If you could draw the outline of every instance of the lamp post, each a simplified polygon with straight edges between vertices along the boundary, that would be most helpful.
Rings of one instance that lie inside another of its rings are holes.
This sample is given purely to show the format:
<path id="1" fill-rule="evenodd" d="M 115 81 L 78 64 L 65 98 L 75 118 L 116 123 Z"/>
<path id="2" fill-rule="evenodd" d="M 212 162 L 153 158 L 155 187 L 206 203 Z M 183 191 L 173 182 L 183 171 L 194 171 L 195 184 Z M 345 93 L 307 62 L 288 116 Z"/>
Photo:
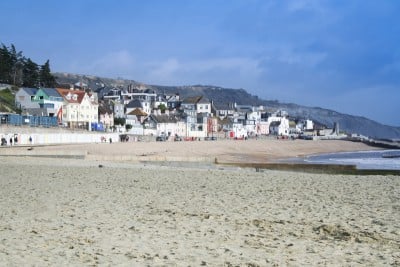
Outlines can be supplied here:
<path id="1" fill-rule="evenodd" d="M 78 110 L 75 110 L 76 121 L 75 124 L 75 128 L 79 128 L 79 119 L 78 116 L 79 118 L 79 114 Z"/>

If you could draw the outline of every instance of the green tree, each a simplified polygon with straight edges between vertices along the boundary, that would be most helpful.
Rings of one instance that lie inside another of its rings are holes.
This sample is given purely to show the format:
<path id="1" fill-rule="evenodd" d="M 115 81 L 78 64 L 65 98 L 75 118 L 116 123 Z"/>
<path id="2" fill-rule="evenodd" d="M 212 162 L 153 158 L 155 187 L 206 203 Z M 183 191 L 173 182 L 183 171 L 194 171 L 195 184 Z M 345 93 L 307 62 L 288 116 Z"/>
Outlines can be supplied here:
<path id="1" fill-rule="evenodd" d="M 22 85 L 22 78 L 24 63 L 24 58 L 22 55 L 22 51 L 17 52 L 17 51 L 14 45 L 12 44 L 10 49 L 9 52 L 9 60 L 11 67 L 9 70 L 10 72 L 10 76 L 12 79 L 12 84 L 18 86 Z"/>
<path id="2" fill-rule="evenodd" d="M 126 119 L 124 118 L 114 118 L 114 125 L 125 125 L 126 121 Z"/>
<path id="3" fill-rule="evenodd" d="M 0 82 L 5 83 L 11 83 L 10 74 L 12 66 L 11 57 L 10 53 L 7 47 L 3 44 L 2 45 L 0 49 Z"/>
<path id="4" fill-rule="evenodd" d="M 29 58 L 24 58 L 22 51 L 18 51 L 13 44 L 9 48 L 3 44 L 1 44 L 0 49 L 0 82 L 3 83 L 11 84 L 15 86 L 38 87 L 40 86 L 45 87 L 56 87 L 56 82 L 55 78 L 51 73 L 49 59 L 43 65 L 39 66 Z"/>
<path id="5" fill-rule="evenodd" d="M 161 111 L 161 113 L 165 113 L 166 108 L 165 104 L 159 104 L 158 107 L 158 109 L 162 110 Z"/>
<path id="6" fill-rule="evenodd" d="M 23 71 L 23 86 L 28 87 L 36 87 L 38 86 L 39 78 L 39 69 L 38 65 L 29 58 L 28 58 L 25 63 Z"/>
<path id="7" fill-rule="evenodd" d="M 125 128 L 128 132 L 131 128 L 132 130 L 132 125 L 130 124 L 126 124 L 125 127 Z"/>
<path id="8" fill-rule="evenodd" d="M 54 76 L 51 73 L 50 68 L 50 64 L 48 59 L 42 67 L 41 65 L 39 74 L 40 86 L 45 87 L 53 87 L 56 85 L 56 81 Z"/>

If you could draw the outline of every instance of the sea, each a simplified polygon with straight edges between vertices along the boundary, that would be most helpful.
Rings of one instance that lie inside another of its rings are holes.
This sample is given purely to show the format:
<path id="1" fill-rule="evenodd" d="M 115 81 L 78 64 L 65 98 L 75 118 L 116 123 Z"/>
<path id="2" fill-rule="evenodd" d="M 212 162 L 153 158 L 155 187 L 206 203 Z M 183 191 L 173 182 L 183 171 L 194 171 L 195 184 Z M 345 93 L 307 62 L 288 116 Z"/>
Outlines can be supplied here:
<path id="1" fill-rule="evenodd" d="M 334 153 L 314 155 L 303 158 L 298 158 L 294 160 L 298 162 L 316 164 L 328 164 L 351 165 L 355 165 L 357 169 L 394 170 L 400 170 L 400 150 L 375 150 L 373 151 L 347 152 L 338 153 Z"/>

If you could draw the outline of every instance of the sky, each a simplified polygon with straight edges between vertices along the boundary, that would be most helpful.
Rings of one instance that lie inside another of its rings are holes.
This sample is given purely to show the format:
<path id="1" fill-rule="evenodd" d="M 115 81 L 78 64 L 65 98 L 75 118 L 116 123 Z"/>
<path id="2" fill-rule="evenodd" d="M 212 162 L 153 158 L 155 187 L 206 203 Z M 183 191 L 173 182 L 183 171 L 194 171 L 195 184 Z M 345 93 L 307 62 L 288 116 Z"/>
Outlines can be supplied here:
<path id="1" fill-rule="evenodd" d="M 400 1 L 396 0 L 176 0 L 71 0 L 67 1 L 49 0 L 4 0 L 1 5 L 0 28 L 0 42 L 8 47 L 12 44 L 39 65 L 50 59 L 51 71 L 91 75 L 112 78 L 122 77 L 147 84 L 168 85 L 212 85 L 237 89 L 241 88 L 263 99 L 330 109 L 343 113 L 365 117 L 387 125 L 400 126 L 400 15 Z"/>

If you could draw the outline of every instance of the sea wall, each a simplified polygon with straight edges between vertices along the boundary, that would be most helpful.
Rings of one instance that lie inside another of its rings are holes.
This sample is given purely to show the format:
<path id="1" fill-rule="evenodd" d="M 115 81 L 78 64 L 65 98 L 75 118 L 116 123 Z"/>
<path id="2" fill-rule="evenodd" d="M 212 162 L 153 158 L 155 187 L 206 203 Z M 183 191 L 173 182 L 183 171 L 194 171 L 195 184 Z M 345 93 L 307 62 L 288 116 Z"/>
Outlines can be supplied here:
<path id="1" fill-rule="evenodd" d="M 7 143 L 3 142 L 2 146 L 21 145 L 41 145 L 60 144 L 83 143 L 92 143 L 111 142 L 119 142 L 119 134 L 117 133 L 82 132 L 76 133 L 46 133 L 42 132 L 26 133 L 14 133 L 0 132 L 0 138 Z"/>

